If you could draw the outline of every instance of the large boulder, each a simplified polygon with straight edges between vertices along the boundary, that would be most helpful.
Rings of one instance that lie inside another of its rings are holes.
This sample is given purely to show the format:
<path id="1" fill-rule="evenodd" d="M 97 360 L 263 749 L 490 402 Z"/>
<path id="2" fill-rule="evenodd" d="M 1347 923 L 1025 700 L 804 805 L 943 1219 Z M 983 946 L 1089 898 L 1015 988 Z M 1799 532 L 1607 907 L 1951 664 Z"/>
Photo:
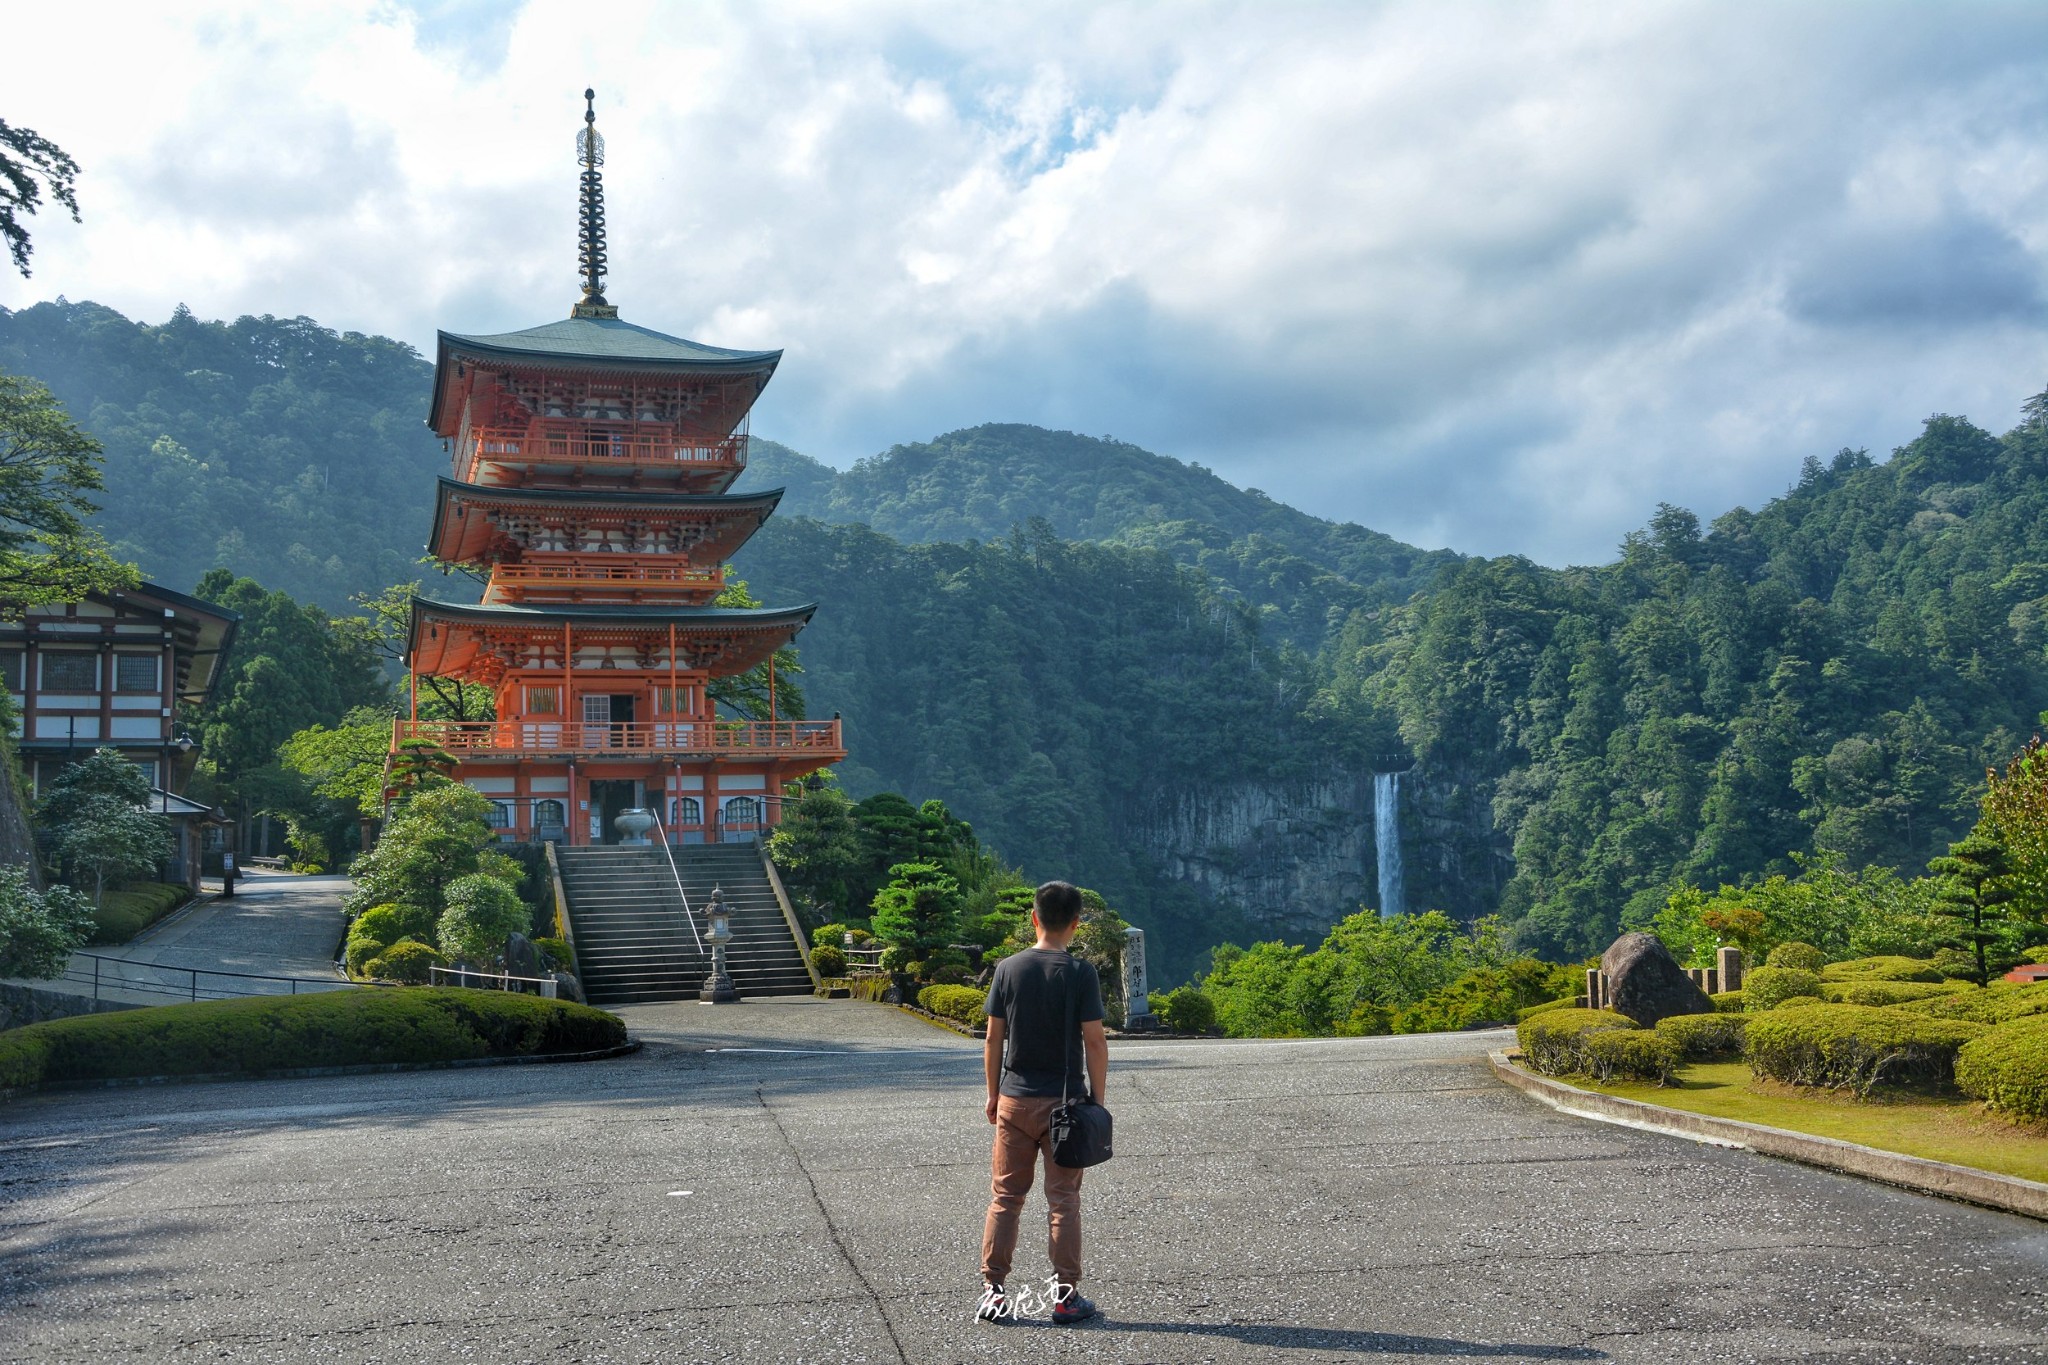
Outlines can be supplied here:
<path id="1" fill-rule="evenodd" d="M 504 949 L 504 959 L 507 973 L 515 977 L 540 978 L 546 976 L 547 971 L 539 949 L 526 935 L 515 932 L 507 937 Z"/>
<path id="2" fill-rule="evenodd" d="M 1661 942 L 1651 934 L 1633 931 L 1618 938 L 1601 957 L 1601 968 L 1606 977 L 1607 1006 L 1647 1028 L 1666 1017 L 1713 1012 L 1713 1002 L 1695 985 Z"/>

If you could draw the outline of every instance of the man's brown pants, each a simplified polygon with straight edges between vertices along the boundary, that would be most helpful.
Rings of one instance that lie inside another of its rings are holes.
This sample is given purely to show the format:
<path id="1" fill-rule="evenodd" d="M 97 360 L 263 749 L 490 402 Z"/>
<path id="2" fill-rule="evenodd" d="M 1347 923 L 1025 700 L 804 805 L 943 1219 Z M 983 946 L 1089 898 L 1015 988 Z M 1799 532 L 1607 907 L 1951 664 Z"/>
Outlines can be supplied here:
<path id="1" fill-rule="evenodd" d="M 1061 1102 L 1056 1098 L 1023 1098 L 999 1096 L 992 1160 L 992 1201 L 985 1221 L 981 1271 L 987 1283 L 1005 1283 L 1011 1271 L 1021 1209 L 1031 1188 L 1038 1159 L 1043 1154 L 1046 1172 L 1045 1191 L 1049 1214 L 1049 1259 L 1062 1285 L 1078 1285 L 1081 1276 L 1082 1246 L 1079 1198 L 1083 1169 L 1061 1167 L 1052 1160 L 1051 1115 Z"/>

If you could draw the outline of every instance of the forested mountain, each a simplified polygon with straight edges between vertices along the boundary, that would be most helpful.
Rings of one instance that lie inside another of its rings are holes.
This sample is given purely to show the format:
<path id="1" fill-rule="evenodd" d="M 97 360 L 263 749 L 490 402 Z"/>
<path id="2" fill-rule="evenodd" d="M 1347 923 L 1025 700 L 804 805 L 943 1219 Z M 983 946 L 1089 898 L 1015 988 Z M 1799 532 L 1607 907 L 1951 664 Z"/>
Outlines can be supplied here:
<path id="1" fill-rule="evenodd" d="M 1463 560 L 1301 514 L 1186 465 L 1121 444 L 1025 427 L 991 425 L 892 450 L 843 473 L 758 439 L 746 486 L 786 485 L 783 508 L 738 564 L 764 601 L 821 603 L 801 646 L 812 713 L 848 717 L 848 789 L 940 797 L 1031 876 L 1070 875 L 1096 885 L 1155 932 L 1169 977 L 1222 936 L 1311 939 L 1375 893 L 1371 776 L 1398 767 L 1409 907 L 1509 914 L 1525 944 L 1561 956 L 1600 948 L 1618 926 L 1644 922 L 1677 884 L 1741 883 L 1815 854 L 1912 871 L 1970 825 L 1984 769 L 2019 746 L 2048 702 L 2048 397 L 2004 438 L 1942 416 L 1882 464 L 1857 451 L 1808 462 L 1786 496 L 1712 521 L 1666 506 L 1606 566 L 1553 570 L 1515 558 Z M 150 576 L 184 589 L 217 567 L 335 611 L 356 593 L 413 578 L 442 451 L 421 425 L 430 369 L 405 345 L 274 319 L 137 325 L 98 305 L 56 303 L 0 315 L 0 367 L 46 380 L 109 449 L 104 530 Z"/>
<path id="2" fill-rule="evenodd" d="M 242 318 L 231 324 L 199 321 L 182 307 L 162 326 L 139 324 L 97 304 L 60 301 L 0 314 L 0 368 L 45 382 L 107 451 L 100 525 L 121 557 L 133 559 L 152 580 L 186 591 L 210 568 L 223 567 L 332 610 L 346 609 L 349 596 L 413 577 L 431 512 L 432 481 L 447 457 L 423 424 L 432 369 L 402 342 L 325 330 L 309 319 Z"/>
<path id="3" fill-rule="evenodd" d="M 1239 489 L 1207 470 L 1124 443 L 1016 424 L 989 424 L 940 436 L 929 442 L 895 446 L 840 473 L 783 447 L 757 445 L 745 487 L 787 486 L 783 509 L 838 523 L 861 523 L 908 543 L 999 539 L 1037 517 L 1068 540 L 1117 541 L 1160 549 L 1180 563 L 1197 567 L 1262 610 L 1269 634 L 1312 652 L 1349 611 L 1406 599 L 1459 557 L 1448 551 L 1422 551 L 1355 524 L 1328 522 L 1274 501 L 1259 490 Z"/>
<path id="4" fill-rule="evenodd" d="M 1883 865 L 1914 872 L 1971 826 L 1987 766 L 2005 760 L 2039 724 L 2048 685 L 2048 394 L 2029 403 L 2027 421 L 2001 440 L 1955 417 L 1938 416 L 1882 465 L 1859 450 L 1807 461 L 1796 487 L 1758 512 L 1736 509 L 1703 528 L 1693 513 L 1665 506 L 1608 567 L 1555 571 L 1510 558 L 1462 564 L 1414 606 L 1353 620 L 1328 658 L 1333 699 L 1393 717 L 1417 761 L 1414 788 L 1423 897 L 1468 911 L 1499 904 L 1531 945 L 1562 954 L 1597 950 L 1620 925 L 1644 924 L 1676 883 L 1712 886 L 1794 868 L 1791 854 L 1838 854 L 1849 867 Z"/>

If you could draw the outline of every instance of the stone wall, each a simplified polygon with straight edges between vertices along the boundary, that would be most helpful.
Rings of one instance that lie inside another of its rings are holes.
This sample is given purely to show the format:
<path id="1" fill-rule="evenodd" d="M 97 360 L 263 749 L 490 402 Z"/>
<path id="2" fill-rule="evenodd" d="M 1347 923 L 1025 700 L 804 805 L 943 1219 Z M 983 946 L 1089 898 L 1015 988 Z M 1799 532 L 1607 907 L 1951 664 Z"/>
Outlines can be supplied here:
<path id="1" fill-rule="evenodd" d="M 17 785 L 15 764 L 10 754 L 0 753 L 0 865 L 25 866 L 34 885 L 40 890 L 44 885 L 27 815 L 27 803 Z"/>
<path id="2" fill-rule="evenodd" d="M 133 1005 L 100 1000 L 46 988 L 0 982 L 0 1031 L 67 1017 L 137 1008 Z"/>

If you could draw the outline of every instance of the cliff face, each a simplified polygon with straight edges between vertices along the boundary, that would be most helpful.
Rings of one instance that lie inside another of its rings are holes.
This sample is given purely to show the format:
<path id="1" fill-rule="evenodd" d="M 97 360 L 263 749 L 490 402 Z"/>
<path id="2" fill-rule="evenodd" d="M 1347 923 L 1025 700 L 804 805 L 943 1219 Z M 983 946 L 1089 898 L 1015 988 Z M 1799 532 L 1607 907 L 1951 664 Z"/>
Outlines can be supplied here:
<path id="1" fill-rule="evenodd" d="M 1279 937 L 1318 941 L 1335 920 L 1377 900 L 1370 774 L 1337 773 L 1288 783 L 1239 782 L 1170 793 L 1133 816 L 1122 836 L 1147 853 L 1168 876 L 1212 899 L 1240 908 L 1248 919 Z"/>
<path id="2" fill-rule="evenodd" d="M 26 866 L 32 884 L 40 890 L 44 883 L 27 814 L 27 802 L 17 783 L 17 770 L 11 752 L 0 752 L 0 865 Z"/>

